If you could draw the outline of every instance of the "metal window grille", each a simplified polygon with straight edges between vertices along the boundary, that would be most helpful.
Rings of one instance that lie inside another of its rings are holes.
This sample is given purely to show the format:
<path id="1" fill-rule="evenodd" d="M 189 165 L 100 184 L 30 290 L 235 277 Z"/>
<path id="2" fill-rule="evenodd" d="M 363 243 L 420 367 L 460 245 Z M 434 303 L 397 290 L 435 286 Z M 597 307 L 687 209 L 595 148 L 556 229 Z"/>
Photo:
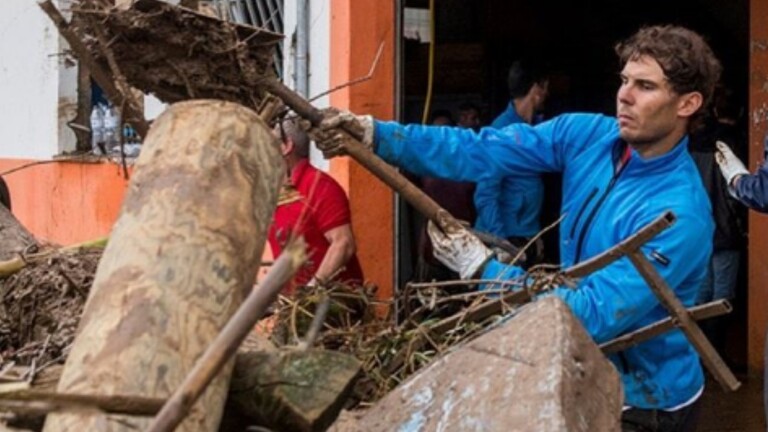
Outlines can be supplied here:
<path id="1" fill-rule="evenodd" d="M 284 0 L 213 0 L 214 5 L 220 13 L 222 17 L 240 23 L 247 24 L 262 28 L 277 33 L 283 34 L 284 25 L 283 22 Z M 282 44 L 277 44 L 274 56 L 274 66 L 277 76 L 282 79 L 283 75 L 283 49 Z"/>

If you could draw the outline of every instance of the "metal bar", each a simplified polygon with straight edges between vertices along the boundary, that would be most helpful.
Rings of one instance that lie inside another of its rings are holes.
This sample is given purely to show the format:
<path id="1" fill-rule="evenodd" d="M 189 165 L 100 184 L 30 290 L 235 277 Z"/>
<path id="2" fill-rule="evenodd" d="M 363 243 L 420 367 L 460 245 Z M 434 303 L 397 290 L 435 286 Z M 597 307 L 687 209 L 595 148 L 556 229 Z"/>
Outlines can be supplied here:
<path id="1" fill-rule="evenodd" d="M 267 0 L 267 4 L 270 11 L 270 16 L 275 16 L 274 20 L 275 24 L 275 29 L 280 29 L 279 33 L 282 33 L 282 29 L 284 28 L 283 13 L 282 0 Z"/>
<path id="2" fill-rule="evenodd" d="M 244 0 L 245 6 L 251 21 L 250 24 L 254 26 L 261 27 L 260 22 L 257 17 L 252 2 L 252 0 Z"/>
<path id="3" fill-rule="evenodd" d="M 239 23 L 245 23 L 245 15 L 242 7 L 241 0 L 234 0 L 230 3 L 234 4 L 230 10 L 232 13 L 233 21 Z"/>
<path id="4" fill-rule="evenodd" d="M 639 231 L 618 244 L 599 255 L 575 265 L 563 271 L 563 276 L 573 278 L 577 278 L 585 276 L 608 265 L 633 251 L 635 251 L 644 244 L 659 233 L 673 224 L 676 219 L 675 215 L 668 210 L 652 222 L 644 227 Z"/>
<path id="5" fill-rule="evenodd" d="M 675 328 L 679 323 L 670 316 L 664 319 L 648 325 L 600 345 L 600 348 L 606 356 L 621 351 L 646 341 Z M 705 304 L 693 307 L 686 310 L 694 320 L 699 321 L 729 313 L 733 310 L 730 304 L 727 300 L 719 300 Z"/>
<path id="6" fill-rule="evenodd" d="M 741 384 L 732 373 L 680 301 L 661 276 L 640 250 L 636 249 L 627 254 L 633 264 L 664 307 L 668 310 L 672 319 L 678 322 L 677 326 L 685 333 L 688 339 L 698 352 L 704 364 L 725 390 L 736 391 Z"/>
<path id="7" fill-rule="evenodd" d="M 253 24 L 257 25 L 261 27 L 261 26 L 265 26 L 270 16 L 268 12 L 266 10 L 265 12 L 264 4 L 259 0 L 253 0 L 256 4 L 260 18 L 259 22 Z"/>

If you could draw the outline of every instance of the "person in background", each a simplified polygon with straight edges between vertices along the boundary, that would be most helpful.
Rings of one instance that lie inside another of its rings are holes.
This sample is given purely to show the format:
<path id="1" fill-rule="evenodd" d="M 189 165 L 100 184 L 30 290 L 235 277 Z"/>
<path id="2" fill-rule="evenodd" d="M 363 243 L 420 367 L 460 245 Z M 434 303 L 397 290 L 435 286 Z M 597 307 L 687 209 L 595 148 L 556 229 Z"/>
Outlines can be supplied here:
<path id="1" fill-rule="evenodd" d="M 735 298 L 741 251 L 744 245 L 745 234 L 745 209 L 729 194 L 727 185 L 718 168 L 715 159 L 717 141 L 722 141 L 742 149 L 747 139 L 736 124 L 739 116 L 739 110 L 733 100 L 733 92 L 724 88 L 718 88 L 713 103 L 712 114 L 703 127 L 692 134 L 689 143 L 689 150 L 702 178 L 703 183 L 711 202 L 715 228 L 713 243 L 713 252 L 707 274 L 696 301 L 700 305 L 716 300 L 724 299 L 732 302 Z M 723 316 L 704 321 L 701 325 L 716 348 L 722 352 L 726 341 L 726 328 L 731 316 Z"/>
<path id="2" fill-rule="evenodd" d="M 289 295 L 296 286 L 322 284 L 334 281 L 354 285 L 363 283 L 363 275 L 356 253 L 356 244 L 352 228 L 348 199 L 343 189 L 333 178 L 312 166 L 309 160 L 310 139 L 295 120 L 283 120 L 278 126 L 281 142 L 281 151 L 287 167 L 286 180 L 281 190 L 273 221 L 268 232 L 268 239 L 274 256 L 278 256 L 287 242 L 298 236 L 303 237 L 307 244 L 308 259 L 305 265 L 299 270 L 286 291 Z"/>
<path id="3" fill-rule="evenodd" d="M 471 223 L 475 222 L 476 212 L 472 199 L 475 189 L 475 184 L 470 182 L 458 182 L 424 175 L 420 180 L 420 185 L 423 191 L 456 218 Z M 451 280 L 458 278 L 457 274 L 435 259 L 426 230 L 426 224 L 420 229 L 417 247 L 416 280 L 422 282 Z M 455 126 L 449 110 L 435 110 L 432 115 L 432 125 L 439 126 Z M 479 121 L 479 112 L 475 106 L 470 104 L 465 104 L 463 112 L 465 124 L 472 124 Z"/>
<path id="4" fill-rule="evenodd" d="M 474 204 L 477 210 L 477 219 L 474 229 L 508 239 L 514 246 L 523 247 L 540 231 L 540 216 L 544 195 L 544 187 L 541 176 L 508 175 L 502 178 L 493 178 L 478 182 L 474 196 Z M 508 86 L 511 99 L 506 110 L 495 119 L 491 126 L 499 129 L 517 123 L 533 124 L 534 115 L 542 109 L 548 94 L 548 78 L 542 69 L 531 63 L 515 61 L 508 71 Z M 543 243 L 538 241 L 527 252 L 529 259 L 523 264 L 528 265 L 540 262 L 543 258 Z"/>
<path id="5" fill-rule="evenodd" d="M 470 102 L 464 102 L 459 107 L 459 115 L 457 125 L 460 127 L 476 130 L 480 128 L 481 122 L 480 110 L 476 105 Z"/>
<path id="6" fill-rule="evenodd" d="M 508 72 L 507 83 L 510 95 L 510 101 L 504 111 L 496 117 L 490 126 L 499 129 L 512 124 L 524 122 L 530 124 L 534 124 L 535 115 L 542 110 L 548 95 L 549 81 L 548 74 L 540 67 L 529 61 L 514 61 Z"/>
<path id="7" fill-rule="evenodd" d="M 718 149 L 716 160 L 730 192 L 733 197 L 750 209 L 763 213 L 768 213 L 768 133 L 764 138 L 764 160 L 756 173 L 750 174 L 743 163 L 734 153 L 726 143 L 720 141 L 716 144 Z M 768 419 L 768 379 L 764 379 L 764 407 L 766 419 Z M 764 358 L 764 376 L 768 378 L 768 333 L 767 335 Z M 761 265 L 756 262 L 751 265 Z"/>

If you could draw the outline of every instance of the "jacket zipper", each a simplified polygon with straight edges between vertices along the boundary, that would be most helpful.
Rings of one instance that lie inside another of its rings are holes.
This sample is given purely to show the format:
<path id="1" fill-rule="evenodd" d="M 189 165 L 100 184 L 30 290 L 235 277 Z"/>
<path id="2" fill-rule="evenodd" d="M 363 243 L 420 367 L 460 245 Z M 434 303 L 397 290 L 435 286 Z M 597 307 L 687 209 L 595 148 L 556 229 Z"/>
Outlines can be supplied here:
<path id="1" fill-rule="evenodd" d="M 580 263 L 581 251 L 586 234 L 587 231 L 598 211 L 608 195 L 615 185 L 618 178 L 623 171 L 627 164 L 625 162 L 612 177 L 605 191 L 592 209 L 583 226 L 579 234 L 579 235 L 576 247 L 576 254 L 573 265 Z"/>
<path id="2" fill-rule="evenodd" d="M 588 205 L 597 193 L 600 190 L 596 186 L 591 192 L 577 214 L 576 218 L 572 226 L 570 234 L 570 239 L 573 239 L 577 227 L 580 220 Z"/>

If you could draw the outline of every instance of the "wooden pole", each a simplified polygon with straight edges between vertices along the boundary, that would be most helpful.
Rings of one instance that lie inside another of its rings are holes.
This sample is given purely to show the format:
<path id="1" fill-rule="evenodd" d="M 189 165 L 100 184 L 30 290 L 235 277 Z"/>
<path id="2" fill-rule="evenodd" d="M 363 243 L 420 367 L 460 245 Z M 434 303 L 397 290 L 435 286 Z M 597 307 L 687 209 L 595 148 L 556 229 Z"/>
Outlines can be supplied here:
<path id="1" fill-rule="evenodd" d="M 285 169 L 276 141 L 267 125 L 252 110 L 230 102 L 200 100 L 174 104 L 154 122 L 137 163 L 118 219 L 100 263 L 75 339 L 58 387 L 58 392 L 94 395 L 118 395 L 165 399 L 171 395 L 240 305 L 253 284 Z M 231 362 L 214 380 L 178 430 L 215 432 L 220 420 L 231 371 Z M 44 431 L 126 431 L 146 428 L 150 419 L 117 419 L 94 413 L 50 414 Z"/>
<path id="2" fill-rule="evenodd" d="M 205 389 L 225 364 L 229 360 L 236 354 L 238 346 L 242 343 L 269 306 L 276 300 L 281 289 L 304 263 L 306 258 L 304 241 L 299 241 L 290 245 L 284 250 L 259 287 L 251 292 L 246 300 L 216 339 L 208 348 L 181 385 L 164 405 L 147 430 L 149 432 L 173 431 L 184 418 Z"/>

